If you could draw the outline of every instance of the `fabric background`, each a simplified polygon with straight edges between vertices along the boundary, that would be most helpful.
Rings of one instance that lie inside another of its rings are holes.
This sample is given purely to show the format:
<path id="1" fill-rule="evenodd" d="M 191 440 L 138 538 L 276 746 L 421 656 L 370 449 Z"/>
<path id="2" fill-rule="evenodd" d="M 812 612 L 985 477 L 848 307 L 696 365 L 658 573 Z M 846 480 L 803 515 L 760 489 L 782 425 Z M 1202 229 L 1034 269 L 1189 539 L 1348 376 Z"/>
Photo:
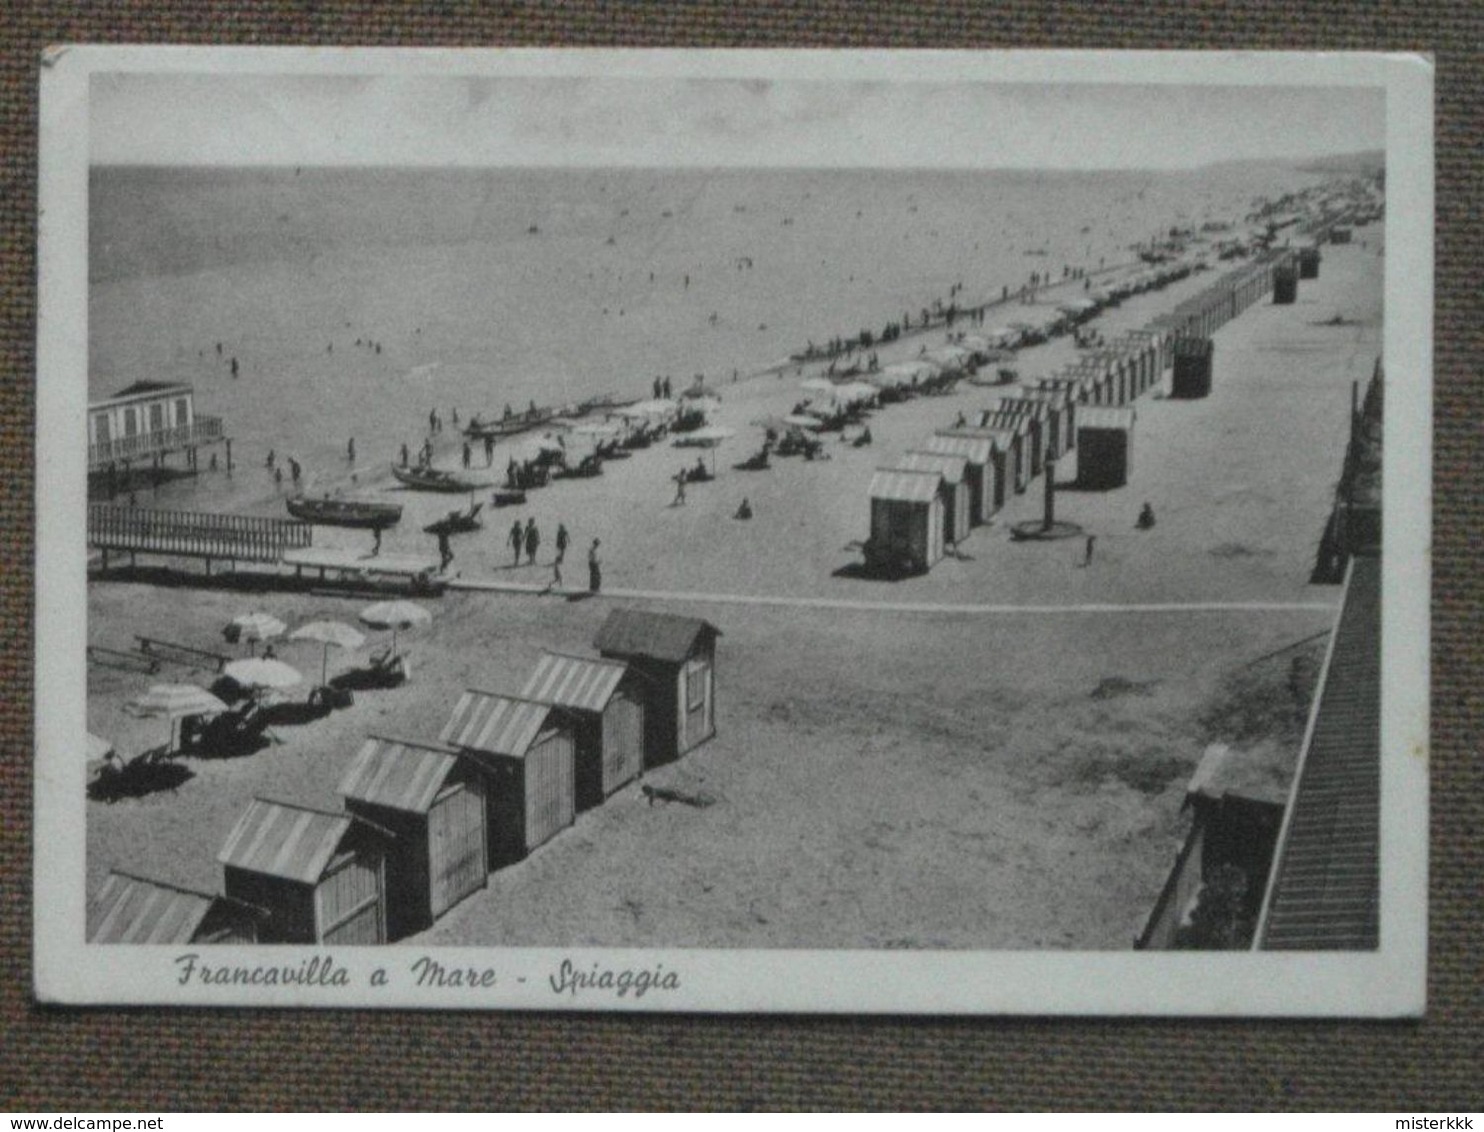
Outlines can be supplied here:
<path id="1" fill-rule="evenodd" d="M 0 22 L 0 539 L 0 1109 L 23 1110 L 533 1108 L 1235 1108 L 1437 1110 L 1484 1107 L 1480 937 L 1484 777 L 1480 768 L 1482 590 L 1475 566 L 1484 544 L 1477 464 L 1481 449 L 1480 217 L 1484 7 L 1472 0 L 1433 4 L 1296 0 L 1009 3 L 812 0 L 627 4 L 588 0 L 470 5 L 448 3 L 137 0 L 78 5 L 9 0 Z M 1422 1023 L 814 1018 L 38 1009 L 30 1000 L 34 282 L 37 58 L 44 44 L 70 41 L 378 45 L 802 46 L 1374 49 L 1431 51 L 1437 57 L 1437 281 L 1430 1008 Z"/>

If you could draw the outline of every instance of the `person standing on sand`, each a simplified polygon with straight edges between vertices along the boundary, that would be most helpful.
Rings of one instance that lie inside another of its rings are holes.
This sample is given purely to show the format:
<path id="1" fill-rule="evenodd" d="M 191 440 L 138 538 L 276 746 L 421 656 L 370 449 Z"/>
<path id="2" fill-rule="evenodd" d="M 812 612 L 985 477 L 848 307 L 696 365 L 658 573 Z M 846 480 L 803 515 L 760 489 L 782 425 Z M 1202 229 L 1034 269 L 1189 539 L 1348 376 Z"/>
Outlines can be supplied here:
<path id="1" fill-rule="evenodd" d="M 507 540 L 513 549 L 513 565 L 518 567 L 521 553 L 524 542 L 523 529 L 518 519 L 513 522 L 510 534 Z"/>
<path id="2" fill-rule="evenodd" d="M 440 571 L 446 572 L 449 565 L 453 560 L 453 556 L 448 533 L 446 529 L 439 529 L 437 536 L 437 540 L 440 557 Z"/>
<path id="3" fill-rule="evenodd" d="M 471 447 L 466 440 L 462 447 L 462 463 L 464 470 L 470 469 L 472 453 Z"/>
<path id="4" fill-rule="evenodd" d="M 534 566 L 540 542 L 539 531 L 535 523 L 534 517 L 529 517 L 527 523 L 524 534 L 528 563 Z"/>
<path id="5" fill-rule="evenodd" d="M 372 557 L 378 556 L 380 552 L 381 548 L 383 532 L 384 528 L 379 525 L 373 528 L 374 542 L 372 552 Z"/>
<path id="6" fill-rule="evenodd" d="M 1083 563 L 1083 567 L 1090 567 L 1093 561 L 1096 538 L 1094 535 L 1089 534 L 1086 539 L 1085 548 L 1085 558 Z"/>
<path id="7" fill-rule="evenodd" d="M 400 447 L 400 458 L 401 466 L 406 467 L 409 463 L 409 451 L 407 443 L 403 442 Z"/>
<path id="8" fill-rule="evenodd" d="M 654 379 L 653 388 L 653 397 L 657 400 L 661 398 L 662 394 L 662 379 L 658 376 Z"/>
<path id="9" fill-rule="evenodd" d="M 677 484 L 677 491 L 671 505 L 672 507 L 684 505 L 686 501 L 686 494 L 685 487 L 687 479 L 687 472 L 683 465 L 678 474 L 674 477 Z"/>
<path id="10" fill-rule="evenodd" d="M 569 544 L 569 534 L 564 524 L 560 522 L 555 536 L 556 554 L 555 562 L 559 566 L 564 560 L 566 551 Z"/>
<path id="11" fill-rule="evenodd" d="M 347 461 L 354 464 L 356 457 L 356 450 L 355 441 L 353 437 L 348 439 L 347 449 Z"/>
<path id="12" fill-rule="evenodd" d="M 601 570 L 601 560 L 599 554 L 600 539 L 595 538 L 592 543 L 588 555 L 589 577 L 589 591 L 593 594 L 600 592 L 602 579 Z"/>
<path id="13" fill-rule="evenodd" d="M 495 443 L 493 434 L 486 434 L 484 438 L 484 448 L 487 468 L 492 466 Z"/>

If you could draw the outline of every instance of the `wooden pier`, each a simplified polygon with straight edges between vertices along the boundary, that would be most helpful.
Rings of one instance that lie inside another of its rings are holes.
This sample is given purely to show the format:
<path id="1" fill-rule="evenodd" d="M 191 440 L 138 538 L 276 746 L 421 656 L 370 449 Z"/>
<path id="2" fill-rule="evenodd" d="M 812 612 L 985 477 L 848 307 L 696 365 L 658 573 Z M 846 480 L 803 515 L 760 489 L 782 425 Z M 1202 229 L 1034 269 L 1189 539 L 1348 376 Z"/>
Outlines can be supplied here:
<path id="1" fill-rule="evenodd" d="M 282 563 L 294 567 L 296 576 L 302 576 L 304 569 L 316 570 L 320 579 L 334 578 L 341 579 L 393 579 L 406 581 L 412 589 L 425 592 L 439 588 L 439 562 L 437 557 L 412 555 L 372 555 L 349 551 L 312 547 L 285 552 Z"/>

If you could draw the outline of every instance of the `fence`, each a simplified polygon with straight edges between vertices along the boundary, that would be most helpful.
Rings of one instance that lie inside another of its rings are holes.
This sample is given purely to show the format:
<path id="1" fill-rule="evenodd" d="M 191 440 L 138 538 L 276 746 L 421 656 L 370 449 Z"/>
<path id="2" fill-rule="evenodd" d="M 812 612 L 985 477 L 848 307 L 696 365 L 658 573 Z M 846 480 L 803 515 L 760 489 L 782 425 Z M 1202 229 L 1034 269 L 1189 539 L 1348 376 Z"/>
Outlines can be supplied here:
<path id="1" fill-rule="evenodd" d="M 88 544 L 99 549 L 221 559 L 263 562 L 279 562 L 286 551 L 312 546 L 312 525 L 274 518 L 146 509 L 98 504 L 89 507 Z"/>

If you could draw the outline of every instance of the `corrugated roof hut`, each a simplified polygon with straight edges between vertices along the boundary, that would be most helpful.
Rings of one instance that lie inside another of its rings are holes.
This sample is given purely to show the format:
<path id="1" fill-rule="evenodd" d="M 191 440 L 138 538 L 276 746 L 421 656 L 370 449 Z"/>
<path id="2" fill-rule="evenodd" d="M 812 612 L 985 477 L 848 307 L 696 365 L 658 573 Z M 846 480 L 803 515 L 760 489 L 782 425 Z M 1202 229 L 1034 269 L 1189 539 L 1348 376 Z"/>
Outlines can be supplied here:
<path id="1" fill-rule="evenodd" d="M 262 909 L 265 916 L 260 934 L 261 942 L 313 944 L 379 944 L 387 941 L 385 906 L 385 857 L 392 835 L 388 830 L 347 813 L 335 813 L 256 797 L 243 812 L 216 859 L 224 866 L 224 891 L 230 897 Z"/>
<path id="2" fill-rule="evenodd" d="M 934 434 L 939 436 L 989 440 L 994 446 L 997 467 L 996 484 L 997 511 L 1010 492 L 1024 492 L 1029 481 L 1025 431 L 1021 428 L 971 428 L 940 429 Z"/>
<path id="3" fill-rule="evenodd" d="M 870 568 L 892 572 L 926 572 L 945 555 L 946 502 L 942 473 L 878 469 L 869 484 L 870 509 L 870 534 L 865 546 L 866 563 Z"/>
<path id="4" fill-rule="evenodd" d="M 466 896 L 486 886 L 489 859 L 484 777 L 452 748 L 371 735 L 347 766 L 338 788 L 349 813 L 370 820 L 397 835 L 388 852 L 386 866 L 386 901 L 389 939 L 397 939 L 427 927 Z"/>
<path id="5" fill-rule="evenodd" d="M 981 414 L 977 427 L 982 432 L 1003 434 L 1008 437 L 1014 488 L 1017 493 L 1024 492 L 1032 479 L 1038 472 L 1033 458 L 1036 453 L 1040 431 L 1034 418 L 1017 408 L 990 408 Z"/>
<path id="6" fill-rule="evenodd" d="M 1045 401 L 1023 395 L 1023 389 L 1002 396 L 998 403 L 983 414 L 982 423 L 984 427 L 1005 427 L 999 423 L 1018 417 L 1025 420 L 1030 449 L 1030 473 L 1032 477 L 1041 474 L 1047 460 L 1056 458 L 1057 452 L 1052 446 L 1050 405 Z"/>
<path id="7" fill-rule="evenodd" d="M 953 437 L 936 434 L 924 439 L 920 446 L 924 452 L 962 457 L 965 461 L 965 480 L 969 487 L 970 503 L 970 525 L 986 524 L 1004 503 L 1003 457 L 996 458 L 994 442 L 987 438 Z"/>
<path id="8" fill-rule="evenodd" d="M 954 545 L 968 536 L 971 520 L 971 489 L 967 475 L 967 462 L 964 457 L 921 451 L 907 451 L 896 463 L 897 468 L 907 471 L 938 472 L 943 478 L 945 490 L 944 529 L 945 542 Z"/>
<path id="9" fill-rule="evenodd" d="M 642 679 L 623 661 L 569 656 L 545 651 L 521 691 L 526 698 L 562 707 L 573 723 L 575 748 L 575 803 L 578 811 L 593 807 L 642 772 L 644 757 L 644 691 Z"/>
<path id="10" fill-rule="evenodd" d="M 439 741 L 457 748 L 473 759 L 487 776 L 486 793 L 491 865 L 496 866 L 522 858 L 575 821 L 575 758 L 572 726 L 561 709 L 519 697 L 471 689 L 462 694 L 449 720 L 440 733 Z"/>
<path id="11" fill-rule="evenodd" d="M 239 901 L 162 882 L 114 869 L 88 902 L 86 913 L 86 939 L 91 944 L 248 944 L 258 942 L 260 911 Z"/>
<path id="12" fill-rule="evenodd" d="M 1130 408 L 1087 406 L 1079 414 L 1078 429 L 1078 487 L 1100 490 L 1120 487 L 1126 484 L 1132 469 L 1135 411 Z"/>
<path id="13" fill-rule="evenodd" d="M 1045 407 L 1046 459 L 1060 459 L 1073 445 L 1072 425 L 1073 421 L 1073 406 L 1064 388 L 1053 387 L 1022 388 L 1018 395 L 1019 400 L 1042 403 Z"/>
<path id="14" fill-rule="evenodd" d="M 716 734 L 715 647 L 721 631 L 703 619 L 630 608 L 613 609 L 594 639 L 594 648 L 605 658 L 624 660 L 642 680 L 646 767 L 669 763 Z"/>

